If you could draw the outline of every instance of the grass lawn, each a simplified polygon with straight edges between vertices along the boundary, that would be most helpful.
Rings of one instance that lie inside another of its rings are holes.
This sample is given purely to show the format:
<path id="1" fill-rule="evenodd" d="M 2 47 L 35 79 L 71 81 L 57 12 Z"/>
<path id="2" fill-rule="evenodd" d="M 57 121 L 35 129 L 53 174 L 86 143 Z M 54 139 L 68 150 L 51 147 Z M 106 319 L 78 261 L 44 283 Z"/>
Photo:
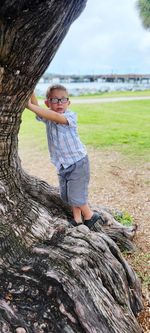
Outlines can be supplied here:
<path id="1" fill-rule="evenodd" d="M 145 161 L 150 161 L 150 100 L 142 100 L 136 101 L 125 101 L 108 103 L 88 104 L 73 104 L 73 100 L 70 108 L 78 114 L 78 128 L 81 139 L 85 144 L 101 149 L 109 149 L 119 151 L 133 158 L 141 158 Z M 23 115 L 21 127 L 19 135 L 19 145 L 25 149 L 39 149 L 42 151 L 47 150 L 47 144 L 45 132 L 45 125 L 35 120 L 35 115 L 29 111 L 25 111 Z"/>

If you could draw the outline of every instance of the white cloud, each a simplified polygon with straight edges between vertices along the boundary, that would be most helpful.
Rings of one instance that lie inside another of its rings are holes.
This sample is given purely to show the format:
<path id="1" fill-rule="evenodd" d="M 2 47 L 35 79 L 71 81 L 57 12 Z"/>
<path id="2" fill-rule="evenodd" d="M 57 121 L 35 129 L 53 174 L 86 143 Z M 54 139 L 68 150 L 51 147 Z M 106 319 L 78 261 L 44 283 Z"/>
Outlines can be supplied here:
<path id="1" fill-rule="evenodd" d="M 58 51 L 48 70 L 51 72 L 64 73 L 97 73 L 116 72 L 125 73 L 134 71 L 143 73 L 150 72 L 150 62 L 148 61 L 150 49 L 150 33 L 143 28 L 136 5 L 137 0 L 105 0 L 104 2 L 99 0 L 88 0 L 86 8 L 79 18 L 72 25 L 69 32 Z"/>

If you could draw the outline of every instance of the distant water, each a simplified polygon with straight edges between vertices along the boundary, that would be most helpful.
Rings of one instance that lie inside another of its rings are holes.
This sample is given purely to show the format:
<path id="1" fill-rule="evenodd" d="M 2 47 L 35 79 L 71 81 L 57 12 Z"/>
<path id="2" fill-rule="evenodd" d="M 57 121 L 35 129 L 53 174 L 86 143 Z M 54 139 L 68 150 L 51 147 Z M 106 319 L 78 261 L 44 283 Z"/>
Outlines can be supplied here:
<path id="1" fill-rule="evenodd" d="M 108 82 L 58 82 L 53 82 L 45 83 L 39 82 L 36 87 L 36 93 L 41 96 L 45 95 L 47 89 L 50 85 L 59 83 L 65 86 L 68 90 L 70 95 L 74 95 L 77 96 L 83 94 L 89 93 L 93 93 L 111 91 L 132 91 L 150 89 L 150 84 L 141 83 L 129 82 L 131 83 L 126 83 L 114 82 L 116 83 Z"/>

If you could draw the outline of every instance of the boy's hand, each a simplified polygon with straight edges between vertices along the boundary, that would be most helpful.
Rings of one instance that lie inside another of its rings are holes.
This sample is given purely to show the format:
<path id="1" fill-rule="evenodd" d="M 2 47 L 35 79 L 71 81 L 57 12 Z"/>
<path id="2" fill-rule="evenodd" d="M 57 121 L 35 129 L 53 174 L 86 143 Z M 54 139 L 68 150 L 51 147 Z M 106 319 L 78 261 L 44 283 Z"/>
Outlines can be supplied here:
<path id="1" fill-rule="evenodd" d="M 33 92 L 31 96 L 31 103 L 35 105 L 39 105 L 38 102 L 37 98 L 35 94 L 35 92 Z"/>
<path id="2" fill-rule="evenodd" d="M 26 106 L 29 110 L 32 106 L 32 105 L 36 105 L 39 106 L 38 101 L 34 92 L 33 92 L 28 101 Z"/>
<path id="3" fill-rule="evenodd" d="M 32 104 L 31 101 L 31 97 L 30 97 L 27 103 L 26 107 L 27 107 L 29 110 Z"/>

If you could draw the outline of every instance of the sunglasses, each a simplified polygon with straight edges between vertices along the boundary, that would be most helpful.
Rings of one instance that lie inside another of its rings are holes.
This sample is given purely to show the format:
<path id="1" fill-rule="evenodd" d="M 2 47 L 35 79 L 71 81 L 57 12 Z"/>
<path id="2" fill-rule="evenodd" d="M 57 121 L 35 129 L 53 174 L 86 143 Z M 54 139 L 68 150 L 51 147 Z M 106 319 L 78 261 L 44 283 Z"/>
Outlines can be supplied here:
<path id="1" fill-rule="evenodd" d="M 67 103 L 69 100 L 69 98 L 64 97 L 62 98 L 50 98 L 48 99 L 51 103 L 56 104 L 60 102 L 63 104 Z"/>

